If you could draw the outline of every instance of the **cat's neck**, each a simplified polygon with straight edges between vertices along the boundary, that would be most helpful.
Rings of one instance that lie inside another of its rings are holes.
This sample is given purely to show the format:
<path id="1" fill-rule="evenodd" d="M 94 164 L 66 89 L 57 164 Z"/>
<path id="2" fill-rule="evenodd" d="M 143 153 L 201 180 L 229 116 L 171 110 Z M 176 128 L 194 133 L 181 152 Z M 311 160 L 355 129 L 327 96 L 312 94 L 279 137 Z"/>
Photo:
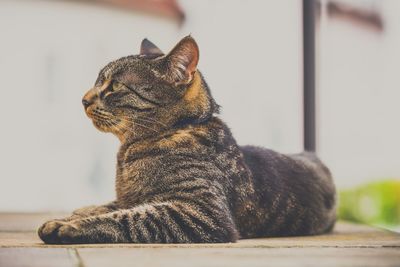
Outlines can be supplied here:
<path id="1" fill-rule="evenodd" d="M 171 127 L 170 129 L 162 131 L 158 133 L 148 134 L 140 137 L 131 135 L 127 135 L 119 138 L 121 143 L 120 148 L 120 153 L 125 153 L 126 150 L 131 147 L 136 147 L 139 151 L 141 147 L 142 148 L 148 148 L 152 146 L 156 146 L 161 142 L 179 134 L 186 131 L 190 131 L 196 128 L 210 129 L 214 129 L 218 128 L 223 127 L 223 123 L 217 116 L 213 116 L 207 120 L 201 123 L 191 124 L 184 124 L 177 126 Z M 206 125 L 211 123 L 215 126 L 212 127 L 207 127 Z"/>

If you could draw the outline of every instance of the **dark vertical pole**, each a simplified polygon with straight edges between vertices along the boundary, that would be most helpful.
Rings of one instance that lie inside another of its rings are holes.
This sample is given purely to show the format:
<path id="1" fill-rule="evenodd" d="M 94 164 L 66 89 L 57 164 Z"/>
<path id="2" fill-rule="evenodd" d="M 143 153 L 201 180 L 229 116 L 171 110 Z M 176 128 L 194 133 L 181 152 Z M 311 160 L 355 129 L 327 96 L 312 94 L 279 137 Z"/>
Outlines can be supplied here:
<path id="1" fill-rule="evenodd" d="M 316 151 L 316 125 L 315 102 L 315 8 L 316 8 L 314 0 L 303 0 L 303 68 L 304 74 L 303 74 L 304 118 L 304 149 L 308 151 Z"/>

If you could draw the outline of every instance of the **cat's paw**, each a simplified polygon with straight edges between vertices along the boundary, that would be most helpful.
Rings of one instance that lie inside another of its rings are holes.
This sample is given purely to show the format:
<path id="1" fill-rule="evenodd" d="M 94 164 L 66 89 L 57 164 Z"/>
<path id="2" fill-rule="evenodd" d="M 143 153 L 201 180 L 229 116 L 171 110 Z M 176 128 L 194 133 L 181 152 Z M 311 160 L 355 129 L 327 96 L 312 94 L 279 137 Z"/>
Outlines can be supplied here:
<path id="1" fill-rule="evenodd" d="M 81 241 L 79 228 L 74 224 L 70 222 L 53 220 L 54 221 L 49 221 L 43 224 L 38 230 L 39 237 L 47 244 L 64 244 L 79 243 Z"/>

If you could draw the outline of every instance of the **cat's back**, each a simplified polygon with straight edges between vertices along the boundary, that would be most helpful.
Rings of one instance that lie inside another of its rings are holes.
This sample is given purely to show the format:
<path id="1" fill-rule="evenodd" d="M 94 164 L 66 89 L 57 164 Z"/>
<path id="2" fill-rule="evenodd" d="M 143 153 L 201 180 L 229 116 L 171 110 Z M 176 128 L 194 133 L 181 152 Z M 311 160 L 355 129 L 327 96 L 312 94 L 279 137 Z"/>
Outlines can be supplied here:
<path id="1" fill-rule="evenodd" d="M 273 176 L 285 174 L 289 175 L 293 172 L 298 174 L 308 174 L 329 180 L 331 180 L 331 174 L 329 170 L 317 156 L 315 153 L 306 151 L 296 154 L 282 154 L 271 149 L 255 146 L 241 146 L 240 149 L 242 152 L 246 163 L 250 168 L 254 176 L 258 177 L 263 176 Z"/>
<path id="2" fill-rule="evenodd" d="M 246 163 L 251 171 L 256 191 L 260 201 L 259 208 L 266 214 L 264 224 L 272 226 L 259 229 L 258 235 L 268 236 L 283 235 L 316 234 L 324 232 L 330 229 L 333 225 L 336 217 L 335 210 L 335 187 L 333 183 L 331 175 L 328 169 L 318 158 L 314 153 L 306 152 L 290 155 L 282 154 L 266 148 L 251 146 L 240 146 L 242 152 Z"/>

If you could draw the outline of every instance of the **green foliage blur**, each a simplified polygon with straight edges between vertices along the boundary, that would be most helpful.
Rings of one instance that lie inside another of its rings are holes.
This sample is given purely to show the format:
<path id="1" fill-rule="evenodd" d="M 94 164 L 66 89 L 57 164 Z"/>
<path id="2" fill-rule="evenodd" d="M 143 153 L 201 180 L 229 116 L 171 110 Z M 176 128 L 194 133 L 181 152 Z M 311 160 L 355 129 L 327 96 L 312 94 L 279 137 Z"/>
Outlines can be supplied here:
<path id="1" fill-rule="evenodd" d="M 344 190 L 339 193 L 339 203 L 338 214 L 340 219 L 383 227 L 391 229 L 399 229 L 400 225 L 400 180 L 383 180 L 385 181 L 374 182 L 363 185 L 353 189 Z"/>

